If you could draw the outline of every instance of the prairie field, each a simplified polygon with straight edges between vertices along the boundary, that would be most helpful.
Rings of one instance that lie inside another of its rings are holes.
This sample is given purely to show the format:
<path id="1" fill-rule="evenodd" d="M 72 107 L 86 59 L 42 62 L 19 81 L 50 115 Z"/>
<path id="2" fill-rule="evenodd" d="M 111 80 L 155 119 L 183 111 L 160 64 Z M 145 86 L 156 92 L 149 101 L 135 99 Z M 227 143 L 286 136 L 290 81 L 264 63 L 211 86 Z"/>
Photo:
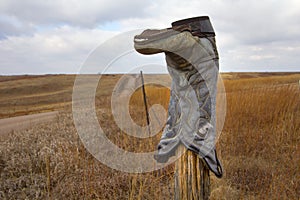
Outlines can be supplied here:
<path id="1" fill-rule="evenodd" d="M 59 115 L 56 121 L 37 125 L 21 131 L 13 131 L 8 134 L 0 134 L 0 199 L 172 199 L 174 195 L 174 163 L 163 169 L 147 173 L 131 174 L 111 169 L 97 160 L 86 150 L 79 137 L 73 120 L 72 109 L 72 92 L 76 75 L 51 75 L 35 76 L 26 75 L 22 76 L 0 76 L 0 119 L 5 118 L 51 111 L 59 111 Z M 219 180 L 211 173 L 211 199 L 300 199 L 300 88 L 299 84 L 300 73 L 226 73 L 221 75 L 225 87 L 226 97 L 226 115 L 224 125 L 217 142 L 217 150 L 224 169 L 224 176 Z M 95 96 L 95 107 L 99 123 L 107 137 L 115 144 L 128 151 L 135 152 L 147 152 L 155 150 L 161 135 L 161 131 L 153 137 L 142 139 L 138 139 L 123 132 L 114 120 L 111 105 L 111 96 L 114 91 L 114 86 L 123 75 L 103 75 L 98 85 Z M 146 125 L 146 115 L 141 88 L 137 88 L 130 97 L 129 106 L 130 115 L 135 123 L 142 126 Z M 170 92 L 168 88 L 153 84 L 145 85 L 148 107 L 159 104 L 167 110 Z M 145 80 L 155 80 L 160 79 L 169 84 L 171 81 L 169 75 L 145 75 Z"/>

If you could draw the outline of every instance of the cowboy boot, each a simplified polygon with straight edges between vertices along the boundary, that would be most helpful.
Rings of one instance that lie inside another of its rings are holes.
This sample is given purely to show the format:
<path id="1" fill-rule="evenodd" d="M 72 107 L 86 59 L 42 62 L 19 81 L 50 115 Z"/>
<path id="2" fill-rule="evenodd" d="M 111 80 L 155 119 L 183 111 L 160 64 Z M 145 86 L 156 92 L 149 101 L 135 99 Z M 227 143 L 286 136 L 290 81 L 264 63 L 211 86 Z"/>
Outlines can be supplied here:
<path id="1" fill-rule="evenodd" d="M 208 17 L 199 17 L 178 21 L 172 23 L 172 28 L 157 30 L 146 30 L 134 37 L 134 47 L 139 53 L 148 55 L 165 52 L 167 67 L 172 80 L 171 94 L 168 112 L 168 117 L 158 148 L 158 152 L 154 158 L 159 162 L 166 162 L 170 157 L 174 155 L 179 144 L 183 144 L 188 149 L 198 154 L 205 162 L 211 171 L 218 177 L 222 177 L 222 167 L 217 157 L 215 148 L 216 128 L 216 96 L 218 72 L 219 65 L 218 61 L 219 57 L 215 43 L 215 35 Z"/>

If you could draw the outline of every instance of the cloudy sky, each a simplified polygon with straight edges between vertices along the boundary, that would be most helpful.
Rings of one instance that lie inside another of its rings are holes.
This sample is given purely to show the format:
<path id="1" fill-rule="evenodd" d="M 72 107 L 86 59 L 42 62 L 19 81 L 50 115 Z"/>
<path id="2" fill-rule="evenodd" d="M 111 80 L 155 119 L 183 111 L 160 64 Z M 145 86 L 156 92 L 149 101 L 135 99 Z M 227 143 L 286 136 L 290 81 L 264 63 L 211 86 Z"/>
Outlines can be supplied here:
<path id="1" fill-rule="evenodd" d="M 177 0 L 149 0 L 144 1 L 138 0 L 50 0 L 41 1 L 37 0 L 0 0 L 0 74 L 34 74 L 57 73 L 78 73 L 81 67 L 90 53 L 104 42 L 127 31 L 149 28 L 164 28 L 169 27 L 171 22 L 184 18 L 209 15 L 217 35 L 217 44 L 220 55 L 220 71 L 300 71 L 300 0 L 262 0 L 258 1 L 240 0 L 191 0 L 187 1 Z M 152 59 L 164 63 L 164 56 L 158 56 Z M 165 69 L 158 68 L 156 72 L 165 72 Z M 122 70 L 116 67 L 114 72 L 122 72 Z M 118 48 L 118 44 L 112 44 L 114 48 Z M 135 59 L 133 55 L 131 60 Z"/>

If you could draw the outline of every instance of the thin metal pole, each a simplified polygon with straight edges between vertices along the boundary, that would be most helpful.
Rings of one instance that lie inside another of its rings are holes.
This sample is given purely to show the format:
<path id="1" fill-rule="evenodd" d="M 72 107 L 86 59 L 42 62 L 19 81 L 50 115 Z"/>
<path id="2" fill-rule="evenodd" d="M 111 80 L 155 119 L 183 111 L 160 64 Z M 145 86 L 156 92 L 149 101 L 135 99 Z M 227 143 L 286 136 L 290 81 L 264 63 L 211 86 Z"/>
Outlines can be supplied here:
<path id="1" fill-rule="evenodd" d="M 146 114 L 147 125 L 148 127 L 149 136 L 151 135 L 150 124 L 149 114 L 147 102 L 146 91 L 145 92 L 144 80 L 142 71 L 140 71 L 141 79 L 142 83 L 142 87 L 143 97 L 144 103 Z"/>

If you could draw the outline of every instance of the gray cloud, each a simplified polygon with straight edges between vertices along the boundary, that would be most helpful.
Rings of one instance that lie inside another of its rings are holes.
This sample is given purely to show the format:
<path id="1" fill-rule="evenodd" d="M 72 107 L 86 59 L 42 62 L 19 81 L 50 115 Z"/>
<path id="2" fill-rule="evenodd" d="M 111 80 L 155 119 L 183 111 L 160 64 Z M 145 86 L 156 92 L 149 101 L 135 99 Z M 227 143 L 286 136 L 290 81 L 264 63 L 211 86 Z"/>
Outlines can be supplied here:
<path id="1" fill-rule="evenodd" d="M 11 16 L 7 16 L 3 15 L 0 14 L 0 26 L 1 30 L 0 35 L 0 40 L 12 35 L 14 36 L 21 35 L 25 33 L 28 34 L 32 34 L 34 31 L 34 27 L 30 26 L 30 24 L 25 24 L 21 22 L 15 17 Z"/>
<path id="2" fill-rule="evenodd" d="M 50 73 L 76 73 L 79 69 L 80 66 L 92 50 L 96 48 L 100 44 L 117 33 L 116 32 L 86 29 L 81 29 L 68 26 L 64 26 L 59 28 L 41 33 L 37 33 L 32 36 L 21 36 L 23 37 L 14 36 L 4 40 L 0 40 L 0 73 L 4 74 L 33 73 L 31 74 Z"/>
<path id="3" fill-rule="evenodd" d="M 214 26 L 217 36 L 217 43 L 220 54 L 221 71 L 299 71 L 300 37 L 300 3 L 296 0 L 279 1 L 275 0 L 264 0 L 258 1 L 236 0 L 213 1 L 195 0 L 186 1 L 178 0 L 165 1 L 161 0 L 147 1 L 132 0 L 116 1 L 98 0 L 83 1 L 77 0 L 63 1 L 55 0 L 51 1 L 25 0 L 21 1 L 13 0 L 1 0 L 0 8 L 0 73 L 56 73 L 65 72 L 72 73 L 76 72 L 91 50 L 114 34 L 129 30 L 149 28 L 164 28 L 169 27 L 172 21 L 195 16 L 209 15 Z M 163 63 L 163 57 L 155 58 L 155 62 Z M 124 64 L 127 60 L 119 60 Z M 117 44 L 111 48 L 118 48 Z M 121 68 L 115 69 L 121 71 Z"/>
<path id="4" fill-rule="evenodd" d="M 150 1 L 147 2 L 136 0 L 109 1 L 105 0 L 91 0 L 87 1 L 75 0 L 66 1 L 54 0 L 50 1 L 28 0 L 19 1 L 17 0 L 3 0 L 0 4 L 0 11 L 2 15 L 13 16 L 24 23 L 30 23 L 35 25 L 60 24 L 67 24 L 75 26 L 86 27 L 91 28 L 99 24 L 109 21 L 113 21 L 125 18 L 136 17 L 140 17 L 145 15 L 145 9 L 151 4 Z"/>

